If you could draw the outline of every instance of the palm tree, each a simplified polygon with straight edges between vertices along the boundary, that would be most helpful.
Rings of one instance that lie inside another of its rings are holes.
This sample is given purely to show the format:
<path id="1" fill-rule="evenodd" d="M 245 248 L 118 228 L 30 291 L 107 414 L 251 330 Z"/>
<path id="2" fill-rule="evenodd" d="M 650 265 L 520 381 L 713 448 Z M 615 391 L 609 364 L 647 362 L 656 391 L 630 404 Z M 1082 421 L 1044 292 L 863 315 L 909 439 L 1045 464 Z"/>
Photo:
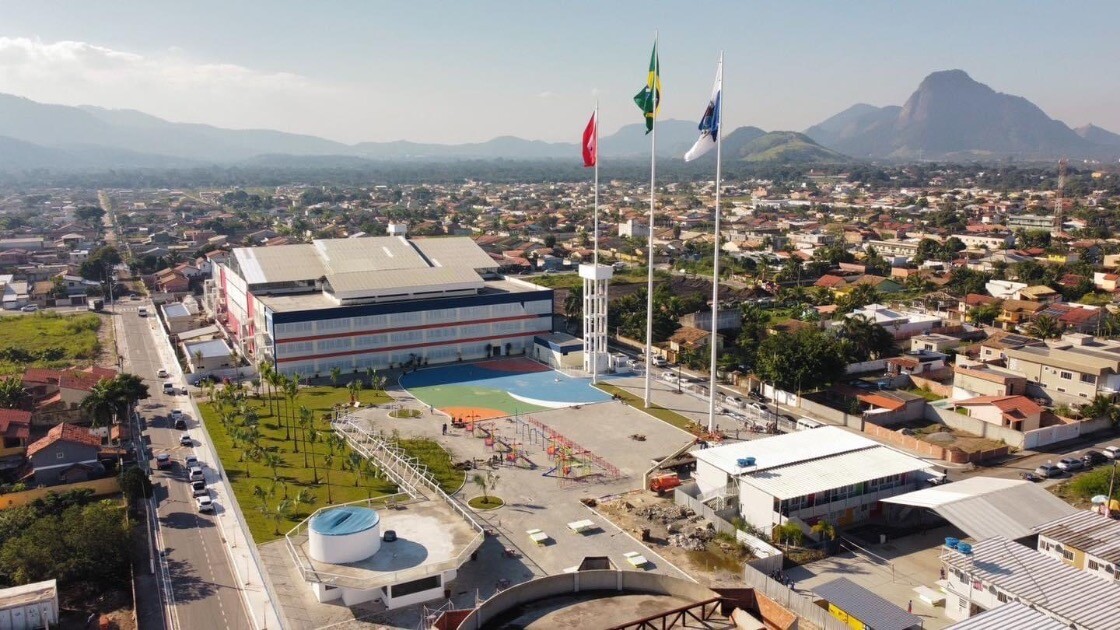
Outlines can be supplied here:
<path id="1" fill-rule="evenodd" d="M 333 387 L 337 388 L 339 381 L 341 377 L 341 367 L 335 366 L 330 369 L 330 379 Z"/>
<path id="2" fill-rule="evenodd" d="M 102 379 L 92 387 L 87 395 L 80 404 L 81 408 L 89 414 L 92 428 L 108 425 L 117 407 L 117 398 L 110 381 L 106 379 Z"/>
<path id="3" fill-rule="evenodd" d="M 109 381 L 117 404 L 118 420 L 127 419 L 128 414 L 139 401 L 149 397 L 149 388 L 138 375 L 127 373 L 121 373 Z"/>
<path id="4" fill-rule="evenodd" d="M 304 452 L 304 467 L 307 468 L 307 459 L 306 438 L 307 432 L 313 421 L 313 414 L 307 407 L 300 405 L 298 425 L 305 445 Z M 299 454 L 299 438 L 297 438 L 295 445 L 295 452 Z"/>
<path id="5" fill-rule="evenodd" d="M 1062 327 L 1056 318 L 1046 315 L 1040 315 L 1026 327 L 1029 335 L 1042 339 L 1055 338 L 1062 336 Z"/>
<path id="6" fill-rule="evenodd" d="M 351 405 L 359 402 L 359 396 L 363 386 L 361 379 L 355 379 L 348 384 L 348 388 L 349 392 Z"/>
<path id="7" fill-rule="evenodd" d="M 1081 406 L 1080 410 L 1083 417 L 1093 419 L 1103 417 L 1116 417 L 1118 409 L 1114 402 L 1109 396 L 1098 394 L 1088 403 Z"/>
<path id="8" fill-rule="evenodd" d="M 314 446 L 318 441 L 319 437 L 319 432 L 312 426 L 307 431 L 306 436 L 306 440 L 310 446 L 304 450 L 306 451 L 310 450 L 311 458 L 311 465 L 313 469 L 313 483 L 318 485 L 319 481 L 317 469 Z"/>
<path id="9" fill-rule="evenodd" d="M 262 359 L 258 364 L 258 370 L 261 383 L 268 386 L 268 391 L 267 395 L 269 404 L 269 413 L 272 414 L 272 409 L 273 405 L 272 394 L 273 390 L 271 376 L 273 369 L 272 365 L 267 361 Z"/>
<path id="10" fill-rule="evenodd" d="M 0 407 L 8 409 L 17 409 L 27 396 L 27 394 L 22 385 L 22 379 L 14 376 L 3 379 L 0 382 Z"/>
<path id="11" fill-rule="evenodd" d="M 315 495 L 307 488 L 301 488 L 297 493 L 295 500 L 295 504 L 301 506 L 314 504 L 316 499 Z"/>
<path id="12" fill-rule="evenodd" d="M 472 483 L 478 486 L 483 495 L 483 503 L 487 505 L 490 501 L 489 492 L 494 489 L 500 477 L 494 471 L 490 470 L 485 473 L 475 473 L 472 478 Z"/>
<path id="13" fill-rule="evenodd" d="M 280 535 L 279 527 L 278 526 L 280 521 L 289 515 L 293 506 L 293 502 L 287 498 L 283 498 L 277 505 L 273 513 L 273 518 L 275 526 L 274 533 L 276 535 Z"/>
<path id="14" fill-rule="evenodd" d="M 259 485 L 255 485 L 253 491 L 253 496 L 260 501 L 260 510 L 263 514 L 267 508 L 267 499 L 268 493 Z"/>
<path id="15" fill-rule="evenodd" d="M 378 373 L 377 370 L 373 370 L 370 379 L 371 388 L 378 394 L 382 394 L 384 390 L 384 386 L 385 378 Z"/>
<path id="16" fill-rule="evenodd" d="M 295 408 L 295 403 L 298 397 L 299 392 L 298 377 L 293 377 L 285 381 L 283 393 L 284 393 L 288 403 L 288 409 L 292 416 L 292 420 L 294 420 Z M 291 435 L 289 430 L 291 423 L 285 420 L 285 426 L 286 440 L 291 440 Z"/>
<path id="17" fill-rule="evenodd" d="M 267 466 L 271 469 L 274 483 L 279 482 L 280 480 L 277 470 L 283 463 L 282 457 L 273 452 L 264 452 L 262 458 L 266 466 Z M 286 486 L 285 488 L 285 497 L 286 495 Z"/>
<path id="18" fill-rule="evenodd" d="M 333 498 L 331 493 L 330 478 L 330 471 L 333 464 L 334 456 L 332 451 L 331 453 L 325 454 L 323 458 L 326 472 L 326 483 L 328 494 L 328 504 L 333 502 Z"/>
<path id="19" fill-rule="evenodd" d="M 354 451 L 351 451 L 348 456 L 348 464 L 351 472 L 355 474 L 354 485 L 356 488 L 359 484 L 359 479 L 364 480 L 364 472 L 362 466 L 362 459 L 361 455 Z"/>

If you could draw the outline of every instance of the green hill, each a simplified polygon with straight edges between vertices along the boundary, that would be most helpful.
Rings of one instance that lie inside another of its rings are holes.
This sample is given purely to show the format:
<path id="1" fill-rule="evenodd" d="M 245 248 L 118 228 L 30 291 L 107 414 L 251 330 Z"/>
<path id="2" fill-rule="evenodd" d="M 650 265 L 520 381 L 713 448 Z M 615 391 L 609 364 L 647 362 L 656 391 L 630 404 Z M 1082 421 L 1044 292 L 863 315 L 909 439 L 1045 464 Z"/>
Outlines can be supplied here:
<path id="1" fill-rule="evenodd" d="M 738 147 L 734 155 L 737 160 L 754 162 L 807 163 L 821 162 L 826 163 L 851 162 L 849 157 L 820 145 L 802 133 L 787 131 L 773 131 L 760 136 Z"/>

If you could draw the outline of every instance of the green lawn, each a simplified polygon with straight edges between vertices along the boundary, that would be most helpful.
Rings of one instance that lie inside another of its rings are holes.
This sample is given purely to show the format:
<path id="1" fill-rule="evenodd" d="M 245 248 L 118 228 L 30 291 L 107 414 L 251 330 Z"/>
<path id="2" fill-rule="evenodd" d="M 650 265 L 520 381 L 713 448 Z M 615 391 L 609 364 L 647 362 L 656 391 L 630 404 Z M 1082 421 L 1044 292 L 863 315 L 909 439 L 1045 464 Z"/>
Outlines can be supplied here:
<path id="1" fill-rule="evenodd" d="M 33 315 L 6 316 L 0 317 L 0 374 L 21 373 L 26 366 L 55 367 L 64 367 L 92 361 L 96 358 L 100 349 L 97 333 L 101 325 L 101 318 L 96 314 L 61 315 L 51 312 L 40 312 Z"/>
<path id="2" fill-rule="evenodd" d="M 601 383 L 595 386 L 609 394 L 620 396 L 625 403 L 675 427 L 691 432 L 698 427 L 697 423 L 678 413 L 655 404 L 648 409 L 644 409 L 644 400 L 619 387 Z"/>
<path id="3" fill-rule="evenodd" d="M 931 402 L 945 399 L 945 397 L 934 393 L 927 389 L 913 388 L 905 391 L 921 397 Z"/>
<path id="4" fill-rule="evenodd" d="M 377 478 L 376 471 L 364 466 L 358 471 L 349 470 L 349 447 L 335 448 L 329 472 L 324 458 L 332 451 L 324 439 L 330 434 L 329 419 L 333 405 L 350 401 L 346 387 L 315 386 L 301 388 L 295 407 L 306 406 L 314 412 L 314 424 L 321 440 L 313 445 L 295 441 L 299 426 L 294 424 L 287 434 L 277 415 L 270 412 L 267 398 L 249 398 L 249 406 L 258 413 L 262 447 L 279 455 L 281 462 L 274 478 L 272 470 L 262 462 L 247 462 L 242 457 L 244 452 L 221 423 L 213 406 L 208 402 L 199 404 L 208 431 L 222 462 L 255 542 L 261 544 L 275 539 L 316 510 L 329 504 L 338 504 L 395 493 L 396 487 L 387 480 Z M 429 466 L 445 489 L 454 490 L 462 484 L 463 473 L 452 469 L 447 452 L 430 440 L 401 440 L 401 446 Z M 365 391 L 359 396 L 364 404 L 387 402 L 389 397 Z M 275 518 L 276 508 L 286 496 L 294 502 L 289 515 Z M 300 490 L 308 490 L 313 498 L 307 504 L 294 503 Z M 286 416 L 286 400 L 279 409 Z M 278 410 L 275 402 L 272 411 Z"/>

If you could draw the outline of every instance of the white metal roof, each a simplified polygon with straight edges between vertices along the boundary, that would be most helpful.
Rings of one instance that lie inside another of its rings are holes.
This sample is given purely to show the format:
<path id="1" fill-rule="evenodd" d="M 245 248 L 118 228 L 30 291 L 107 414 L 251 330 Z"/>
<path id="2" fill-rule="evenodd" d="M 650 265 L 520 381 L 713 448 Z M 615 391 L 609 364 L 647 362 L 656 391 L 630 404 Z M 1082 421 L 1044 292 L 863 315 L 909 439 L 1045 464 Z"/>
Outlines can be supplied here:
<path id="1" fill-rule="evenodd" d="M 884 477 L 927 469 L 931 466 L 928 462 L 884 446 L 878 446 L 756 472 L 747 472 L 740 481 L 782 500 L 812 494 Z M 811 430 L 806 433 L 814 433 L 820 430 Z"/>
<path id="2" fill-rule="evenodd" d="M 483 280 L 471 269 L 460 267 L 443 268 L 404 269 L 381 271 L 358 271 L 346 273 L 338 273 L 328 276 L 328 281 L 335 295 L 341 299 L 353 296 L 359 296 L 372 291 L 382 291 L 390 288 L 403 294 L 438 286 L 443 290 L 451 290 L 477 288 L 483 286 Z"/>
<path id="3" fill-rule="evenodd" d="M 1009 602 L 949 626 L 946 630 L 1006 630 L 1020 628 L 1034 630 L 1068 630 L 1067 626 L 1058 621 L 1019 602 Z"/>
<path id="4" fill-rule="evenodd" d="M 706 462 L 730 475 L 734 475 L 788 465 L 856 450 L 879 446 L 879 443 L 852 432 L 834 426 L 824 426 L 818 428 L 711 448 L 692 451 L 697 459 Z M 738 459 L 754 456 L 756 462 L 754 467 L 746 468 L 738 466 Z"/>
<path id="5" fill-rule="evenodd" d="M 988 477 L 972 477 L 964 480 L 883 499 L 884 502 L 932 509 L 975 540 L 997 537 L 1016 539 L 1031 535 L 1034 527 L 1077 512 L 1075 508 L 1029 481 Z"/>
<path id="6" fill-rule="evenodd" d="M 427 268 L 430 266 L 405 237 L 367 237 L 350 239 L 323 239 L 313 241 L 313 246 L 318 254 L 323 260 L 330 273 L 337 274 L 361 272 Z"/>
<path id="7" fill-rule="evenodd" d="M 428 258 L 432 265 L 439 267 L 459 266 L 468 269 L 478 270 L 483 269 L 497 269 L 500 265 L 496 262 L 470 238 L 462 237 L 448 237 L 444 238 L 413 239 L 412 243 Z"/>
<path id="8" fill-rule="evenodd" d="M 972 545 L 972 553 L 967 555 L 947 550 L 943 557 L 946 563 L 969 574 L 972 579 L 978 579 L 1007 592 L 1026 603 L 1047 611 L 1079 627 L 1097 630 L 1120 630 L 1120 584 L 1106 581 L 1008 539 L 997 536 Z"/>
<path id="9" fill-rule="evenodd" d="M 266 283 L 292 282 L 304 280 L 314 280 L 326 274 L 327 269 L 311 244 L 294 244 L 268 247 L 234 248 L 233 252 L 245 281 L 250 285 Z"/>

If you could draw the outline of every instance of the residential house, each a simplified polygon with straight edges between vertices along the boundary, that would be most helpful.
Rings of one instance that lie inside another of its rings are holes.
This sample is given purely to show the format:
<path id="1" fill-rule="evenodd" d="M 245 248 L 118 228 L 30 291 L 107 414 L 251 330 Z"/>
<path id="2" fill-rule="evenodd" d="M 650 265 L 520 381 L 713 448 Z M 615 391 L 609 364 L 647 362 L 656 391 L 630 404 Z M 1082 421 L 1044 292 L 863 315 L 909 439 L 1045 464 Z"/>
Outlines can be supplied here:
<path id="1" fill-rule="evenodd" d="M 953 390 L 952 399 L 959 400 L 985 396 L 1003 397 L 1026 394 L 1026 378 L 1020 374 L 999 367 L 984 364 L 964 365 L 959 364 L 954 367 Z"/>
<path id="2" fill-rule="evenodd" d="M 997 426 L 1008 428 L 1017 431 L 1031 431 L 1042 427 L 1042 414 L 1044 410 L 1041 406 L 1025 396 L 1019 395 L 1010 396 L 985 396 L 956 401 L 957 408 L 966 410 L 969 416 Z"/>
<path id="3" fill-rule="evenodd" d="M 1037 314 L 1047 307 L 1046 303 L 1013 299 L 1004 299 L 1001 304 L 1001 311 L 996 320 L 995 324 L 1006 330 L 1017 330 L 1033 321 Z"/>
<path id="4" fill-rule="evenodd" d="M 943 324 L 940 317 L 923 313 L 895 310 L 881 304 L 870 304 L 852 312 L 849 317 L 860 315 L 881 326 L 893 335 L 895 340 L 904 340 L 920 334 L 928 334 Z"/>
<path id="5" fill-rule="evenodd" d="M 887 360 L 887 374 L 898 375 L 904 374 L 909 375 L 927 376 L 943 371 L 948 365 L 949 355 L 934 350 L 918 349 L 906 353 L 897 357 L 892 357 Z"/>
<path id="6" fill-rule="evenodd" d="M 712 321 L 712 311 L 710 309 L 682 315 L 678 320 L 682 326 L 696 328 L 702 330 L 710 330 Z M 718 315 L 717 330 L 730 330 L 740 328 L 742 320 L 742 312 L 737 308 L 726 307 L 720 309 Z"/>
<path id="7" fill-rule="evenodd" d="M 1112 397 L 1120 388 L 1120 341 L 1098 339 L 1086 334 L 1071 333 L 1063 336 L 1061 340 L 1048 342 L 1044 345 L 1027 346 L 1005 349 L 1004 353 L 1007 357 L 1007 368 L 1026 377 L 1028 381 L 1046 389 L 1078 397 L 1091 399 L 1101 393 Z"/>
<path id="8" fill-rule="evenodd" d="M 910 348 L 912 352 L 927 351 L 942 353 L 948 350 L 955 349 L 964 342 L 961 338 L 939 333 L 931 333 L 913 336 L 910 340 Z"/>
<path id="9" fill-rule="evenodd" d="M 88 480 L 101 477 L 105 474 L 104 466 L 99 462 L 98 457 L 101 447 L 101 439 L 84 428 L 66 423 L 62 423 L 55 426 L 42 438 L 30 444 L 27 448 L 27 456 L 32 469 L 31 475 L 34 484 L 47 486 Z"/>
<path id="10" fill-rule="evenodd" d="M 0 450 L 0 470 L 11 470 L 19 467 L 23 462 L 30 434 L 31 413 L 25 410 L 11 409 L 0 409 L 0 438 L 2 442 Z"/>
<path id="11" fill-rule="evenodd" d="M 1000 300 L 1016 300 L 1020 299 L 1019 292 L 1023 289 L 1027 288 L 1028 284 L 1003 280 L 993 280 L 985 283 L 985 290 L 993 297 Z"/>
<path id="12" fill-rule="evenodd" d="M 1037 548 L 1039 552 L 1057 559 L 1072 567 L 1114 584 L 1120 579 L 1120 522 L 1091 511 L 1078 512 L 1036 527 L 1038 535 Z"/>
<path id="13" fill-rule="evenodd" d="M 695 352 L 707 347 L 711 339 L 711 331 L 686 326 L 682 326 L 668 339 L 669 350 L 668 357 L 671 362 L 678 362 L 682 354 L 686 352 Z M 716 334 L 717 351 L 722 348 L 722 335 Z"/>
<path id="14" fill-rule="evenodd" d="M 26 368 L 22 378 L 22 384 L 29 397 L 29 406 L 32 412 L 32 423 L 36 425 L 49 425 L 64 421 L 79 422 L 86 419 L 80 405 L 92 389 L 101 379 L 113 379 L 118 372 L 109 368 L 92 367 L 79 370 L 72 368 L 60 370 L 44 368 Z"/>
<path id="15" fill-rule="evenodd" d="M 1020 290 L 1018 299 L 1046 303 L 1060 302 L 1063 299 L 1061 293 L 1045 285 L 1035 285 L 1026 287 Z"/>

